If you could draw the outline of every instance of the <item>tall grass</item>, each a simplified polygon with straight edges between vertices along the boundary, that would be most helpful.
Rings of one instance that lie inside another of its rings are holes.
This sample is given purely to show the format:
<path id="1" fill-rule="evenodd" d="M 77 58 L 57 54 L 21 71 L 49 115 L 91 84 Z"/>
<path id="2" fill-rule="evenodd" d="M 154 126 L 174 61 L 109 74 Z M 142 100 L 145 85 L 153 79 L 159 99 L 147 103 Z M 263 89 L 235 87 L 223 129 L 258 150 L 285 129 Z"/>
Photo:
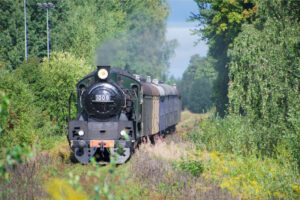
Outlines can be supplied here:
<path id="1" fill-rule="evenodd" d="M 186 136 L 197 145 L 194 155 L 197 159 L 201 160 L 204 165 L 205 170 L 204 175 L 218 182 L 222 187 L 232 191 L 232 193 L 241 194 L 244 198 L 283 199 L 296 199 L 300 197 L 300 176 L 297 161 L 292 153 L 293 147 L 289 146 L 287 140 L 283 138 L 275 143 L 272 142 L 271 132 L 268 138 L 263 134 L 267 131 L 272 131 L 272 129 L 266 131 L 258 122 L 256 126 L 251 125 L 246 118 L 238 116 L 230 116 L 223 119 L 212 117 L 203 119 L 196 121 L 193 130 L 189 131 Z M 270 151 L 270 148 L 275 149 L 274 151 Z M 273 147 L 269 145 L 273 143 Z"/>

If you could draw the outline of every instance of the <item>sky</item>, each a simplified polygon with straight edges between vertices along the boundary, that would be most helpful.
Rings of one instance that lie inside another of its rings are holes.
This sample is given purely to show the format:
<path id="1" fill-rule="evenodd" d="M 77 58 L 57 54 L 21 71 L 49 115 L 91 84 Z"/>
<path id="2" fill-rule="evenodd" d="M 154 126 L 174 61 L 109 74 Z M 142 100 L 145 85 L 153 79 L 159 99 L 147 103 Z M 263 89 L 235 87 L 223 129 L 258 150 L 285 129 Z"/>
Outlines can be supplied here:
<path id="1" fill-rule="evenodd" d="M 171 8 L 171 13 L 167 21 L 167 40 L 177 39 L 179 45 L 175 51 L 175 55 L 171 58 L 170 62 L 170 66 L 168 75 L 170 76 L 172 75 L 177 78 L 182 77 L 184 71 L 188 66 L 191 55 L 199 54 L 201 56 L 206 56 L 208 50 L 208 46 L 202 40 L 196 47 L 194 44 L 199 38 L 199 36 L 191 35 L 191 30 L 197 26 L 197 22 L 186 22 L 190 15 L 191 17 L 191 12 L 197 13 L 197 6 L 194 0 L 168 0 Z"/>

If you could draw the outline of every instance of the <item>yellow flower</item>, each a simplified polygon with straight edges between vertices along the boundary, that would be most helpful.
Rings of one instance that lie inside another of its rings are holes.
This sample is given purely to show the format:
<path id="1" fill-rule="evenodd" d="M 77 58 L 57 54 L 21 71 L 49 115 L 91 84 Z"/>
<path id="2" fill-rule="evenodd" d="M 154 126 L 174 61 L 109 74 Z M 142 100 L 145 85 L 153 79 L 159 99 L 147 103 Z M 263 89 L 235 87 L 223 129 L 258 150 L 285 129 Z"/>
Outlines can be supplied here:
<path id="1" fill-rule="evenodd" d="M 85 200 L 87 199 L 87 195 L 83 192 L 79 192 L 73 189 L 67 182 L 57 178 L 55 178 L 46 183 L 46 190 L 50 197 L 54 200 Z"/>
<path id="2" fill-rule="evenodd" d="M 279 192 L 275 192 L 274 194 L 277 198 L 278 196 L 279 198 L 280 194 Z"/>
<path id="3" fill-rule="evenodd" d="M 228 168 L 226 167 L 221 167 L 223 168 L 223 172 L 226 173 L 228 172 Z"/>
<path id="4" fill-rule="evenodd" d="M 300 193 L 300 186 L 296 185 L 293 185 L 292 188 L 298 193 Z"/>
<path id="5" fill-rule="evenodd" d="M 253 185 L 257 185 L 257 182 L 256 181 L 252 181 L 251 184 Z"/>

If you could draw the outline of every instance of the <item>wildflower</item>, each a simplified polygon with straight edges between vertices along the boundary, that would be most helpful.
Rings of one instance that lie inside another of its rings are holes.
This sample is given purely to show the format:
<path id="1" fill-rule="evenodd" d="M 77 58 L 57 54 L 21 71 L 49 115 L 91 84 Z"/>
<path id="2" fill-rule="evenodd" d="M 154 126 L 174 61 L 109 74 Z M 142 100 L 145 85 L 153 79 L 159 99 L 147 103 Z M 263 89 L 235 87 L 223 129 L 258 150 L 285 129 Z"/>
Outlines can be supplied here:
<path id="1" fill-rule="evenodd" d="M 257 182 L 256 181 L 252 181 L 251 184 L 253 185 L 257 185 Z"/>
<path id="2" fill-rule="evenodd" d="M 51 198 L 55 200 L 61 199 L 72 200 L 85 200 L 86 198 L 86 194 L 82 193 L 83 192 L 80 193 L 72 188 L 68 183 L 60 179 L 54 178 L 56 179 L 53 179 L 46 184 L 46 189 Z"/>
<path id="3" fill-rule="evenodd" d="M 293 185 L 292 187 L 294 191 L 297 191 L 295 192 L 300 193 L 300 186 L 296 185 Z"/>
<path id="4" fill-rule="evenodd" d="M 275 192 L 274 194 L 276 197 L 280 197 L 280 193 L 279 192 Z"/>

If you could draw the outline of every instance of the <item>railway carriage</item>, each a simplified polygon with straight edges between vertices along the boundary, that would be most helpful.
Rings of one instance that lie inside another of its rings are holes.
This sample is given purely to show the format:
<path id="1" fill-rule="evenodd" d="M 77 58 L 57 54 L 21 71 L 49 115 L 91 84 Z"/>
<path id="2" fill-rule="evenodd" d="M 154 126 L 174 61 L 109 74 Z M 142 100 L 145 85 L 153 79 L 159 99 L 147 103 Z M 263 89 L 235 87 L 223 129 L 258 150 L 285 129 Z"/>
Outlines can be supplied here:
<path id="1" fill-rule="evenodd" d="M 70 120 L 70 114 L 72 94 L 69 99 L 69 127 L 68 138 L 70 146 L 77 160 L 84 164 L 89 162 L 94 155 L 97 162 L 109 162 L 110 155 L 116 155 L 116 162 L 119 164 L 126 162 L 129 158 L 134 148 L 141 139 L 151 137 L 157 134 L 164 134 L 175 129 L 176 124 L 180 121 L 181 105 L 181 98 L 176 86 L 172 86 L 160 83 L 157 79 L 152 81 L 150 77 L 144 78 L 138 75 L 134 75 L 124 70 L 107 66 L 98 66 L 96 70 L 79 81 L 76 86 L 77 100 L 76 106 L 77 110 L 76 119 Z"/>

